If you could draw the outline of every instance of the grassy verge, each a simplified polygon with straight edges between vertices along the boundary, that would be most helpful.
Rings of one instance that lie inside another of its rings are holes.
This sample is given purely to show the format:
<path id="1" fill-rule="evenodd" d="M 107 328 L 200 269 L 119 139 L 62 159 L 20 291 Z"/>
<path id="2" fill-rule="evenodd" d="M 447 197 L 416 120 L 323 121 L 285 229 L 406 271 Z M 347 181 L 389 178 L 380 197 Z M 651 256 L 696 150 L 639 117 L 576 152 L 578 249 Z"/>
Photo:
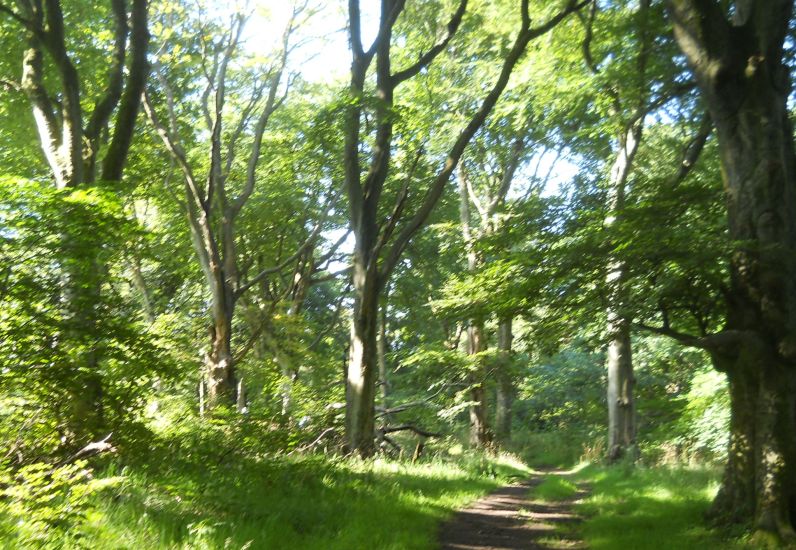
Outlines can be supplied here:
<path id="1" fill-rule="evenodd" d="M 95 500 L 82 521 L 69 529 L 66 535 L 45 534 L 27 540 L 8 532 L 0 541 L 1 548 L 37 548 L 148 549 L 314 549 L 418 549 L 435 547 L 438 524 L 448 513 L 517 476 L 528 475 L 521 465 L 507 458 L 492 461 L 472 454 L 449 459 L 438 459 L 413 465 L 394 461 L 280 457 L 255 459 L 231 455 L 220 461 L 210 457 L 177 456 L 167 462 L 125 468 L 111 467 L 103 474 L 124 480 Z"/>
<path id="2" fill-rule="evenodd" d="M 533 488 L 531 495 L 532 499 L 546 502 L 561 501 L 571 499 L 577 494 L 578 488 L 576 484 L 571 480 L 559 475 L 548 475 L 540 484 Z"/>
<path id="3" fill-rule="evenodd" d="M 578 527 L 578 534 L 592 550 L 632 549 L 637 550 L 663 550 L 720 548 L 728 550 L 746 548 L 738 539 L 729 537 L 740 533 L 724 533 L 713 529 L 705 522 L 704 515 L 718 487 L 718 472 L 707 469 L 665 468 L 624 468 L 620 466 L 611 468 L 589 466 L 574 476 L 578 482 L 588 484 L 591 491 L 589 496 L 576 506 L 576 511 L 585 517 L 585 522 Z"/>

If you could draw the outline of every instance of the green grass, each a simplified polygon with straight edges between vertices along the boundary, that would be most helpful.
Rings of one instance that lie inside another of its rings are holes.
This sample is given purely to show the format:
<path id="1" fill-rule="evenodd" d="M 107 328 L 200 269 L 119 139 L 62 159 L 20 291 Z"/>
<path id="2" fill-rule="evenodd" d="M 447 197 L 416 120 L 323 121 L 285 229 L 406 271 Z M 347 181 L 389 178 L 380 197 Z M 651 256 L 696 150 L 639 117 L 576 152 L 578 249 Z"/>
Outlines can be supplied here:
<path id="1" fill-rule="evenodd" d="M 547 475 L 541 483 L 532 489 L 531 494 L 531 498 L 546 502 L 566 500 L 573 498 L 577 493 L 578 489 L 577 485 L 572 481 L 562 475 Z"/>
<path id="2" fill-rule="evenodd" d="M 13 535 L 0 541 L 1 548 L 90 548 L 94 550 L 223 549 L 405 549 L 435 548 L 438 524 L 454 510 L 518 476 L 527 477 L 528 473 L 519 463 L 506 458 L 493 461 L 472 454 L 449 459 L 437 459 L 413 465 L 393 461 L 278 457 L 254 459 L 231 455 L 221 462 L 210 456 L 177 456 L 166 463 L 124 468 L 110 468 L 105 474 L 124 477 L 124 483 L 97 499 L 84 522 L 70 530 L 73 537 L 79 531 L 79 541 L 49 535 L 45 543 L 19 540 Z"/>
<path id="3" fill-rule="evenodd" d="M 718 487 L 718 472 L 708 469 L 621 467 L 608 468 L 589 466 L 574 476 L 580 483 L 586 483 L 591 489 L 590 495 L 574 509 L 587 519 L 578 529 L 578 533 L 592 550 L 633 550 L 728 549 L 748 548 L 736 539 L 728 538 L 729 534 L 711 529 L 703 517 Z"/>

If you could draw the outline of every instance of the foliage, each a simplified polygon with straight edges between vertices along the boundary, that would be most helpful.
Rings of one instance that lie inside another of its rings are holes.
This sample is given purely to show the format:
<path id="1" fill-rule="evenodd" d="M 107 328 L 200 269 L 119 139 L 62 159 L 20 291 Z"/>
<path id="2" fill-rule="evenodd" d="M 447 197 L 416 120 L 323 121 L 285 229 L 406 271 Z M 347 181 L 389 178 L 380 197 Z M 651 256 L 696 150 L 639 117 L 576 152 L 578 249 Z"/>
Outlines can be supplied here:
<path id="1" fill-rule="evenodd" d="M 90 518 L 95 509 L 95 500 L 100 493 L 120 486 L 125 479 L 119 476 L 95 477 L 84 460 L 61 466 L 54 466 L 44 463 L 34 463 L 15 470 L 0 470 L 0 530 L 0 540 L 6 548 L 34 548 L 49 547 L 55 544 L 81 548 L 89 547 L 84 539 L 85 533 L 82 528 Z"/>
<path id="2" fill-rule="evenodd" d="M 137 318 L 137 305 L 120 286 L 124 276 L 124 250 L 142 231 L 127 216 L 116 194 L 98 187 L 87 190 L 58 190 L 40 183 L 5 177 L 0 179 L 0 255 L 3 283 L 0 293 L 0 337 L 6 344 L 0 362 L 2 416 L 0 431 L 8 442 L 14 441 L 5 458 L 23 463 L 55 451 L 64 432 L 69 403 L 82 379 L 75 358 L 91 349 L 98 350 L 98 369 L 90 373 L 103 381 L 107 417 L 110 428 L 136 420 L 155 377 L 168 373 L 169 356 L 159 344 L 168 341 L 168 335 L 161 333 L 155 338 Z M 97 271 L 107 269 L 107 277 L 88 302 L 65 304 L 63 280 L 77 279 L 85 285 L 93 285 Z M 90 308 L 103 320 L 89 332 L 74 332 L 75 316 Z"/>

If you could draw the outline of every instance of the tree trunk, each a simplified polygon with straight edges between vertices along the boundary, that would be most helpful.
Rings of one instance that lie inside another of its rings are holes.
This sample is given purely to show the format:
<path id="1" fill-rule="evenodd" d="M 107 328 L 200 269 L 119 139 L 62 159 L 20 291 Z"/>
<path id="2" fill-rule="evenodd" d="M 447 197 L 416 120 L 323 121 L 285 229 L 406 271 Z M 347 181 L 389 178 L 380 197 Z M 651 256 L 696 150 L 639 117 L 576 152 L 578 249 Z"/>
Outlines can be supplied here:
<path id="1" fill-rule="evenodd" d="M 690 63 L 716 129 L 726 191 L 729 237 L 735 246 L 730 265 L 730 287 L 727 292 L 727 329 L 739 335 L 734 348 L 725 355 L 732 397 L 732 430 L 727 470 L 714 509 L 754 511 L 754 525 L 761 539 L 793 540 L 796 497 L 796 282 L 794 251 L 796 247 L 796 158 L 787 102 L 791 88 L 789 69 L 784 60 L 783 48 L 793 10 L 793 0 L 774 0 L 752 3 L 736 3 L 731 20 L 717 3 L 675 0 L 670 5 L 676 39 Z M 748 479 L 754 479 L 753 495 Z"/>
<path id="2" fill-rule="evenodd" d="M 732 400 L 733 416 L 742 418 L 754 414 L 754 498 L 745 490 L 740 492 L 734 505 L 736 509 L 754 510 L 755 526 L 761 536 L 788 539 L 796 538 L 793 519 L 796 496 L 796 423 L 794 419 L 794 396 L 796 369 L 794 362 L 794 318 L 796 314 L 794 285 L 796 274 L 793 264 L 796 178 L 794 171 L 793 134 L 788 118 L 785 88 L 769 75 L 758 76 L 752 71 L 744 94 L 737 98 L 738 89 L 727 97 L 714 93 L 709 104 L 718 135 L 727 195 L 730 238 L 744 245 L 735 252 L 731 262 L 731 291 L 727 327 L 747 333 L 731 371 L 731 384 L 738 386 L 732 393 L 751 397 Z M 722 487 L 722 493 L 737 492 L 737 486 Z"/>
<path id="3" fill-rule="evenodd" d="M 634 379 L 630 330 L 630 320 L 625 312 L 628 300 L 627 279 L 627 267 L 621 259 L 612 258 L 609 263 L 606 277 L 609 293 L 607 312 L 607 333 L 609 341 L 607 355 L 607 382 L 608 432 L 607 457 L 611 462 L 626 457 L 633 461 L 637 458 L 635 408 L 633 393 Z M 644 118 L 643 116 L 618 136 L 619 147 L 611 171 L 609 197 L 611 213 L 604 224 L 609 228 L 621 222 L 625 201 L 627 179 L 632 169 L 632 164 L 640 142 Z"/>
<path id="4" fill-rule="evenodd" d="M 508 443 L 511 438 L 512 410 L 515 390 L 511 373 L 512 327 L 512 319 L 508 318 L 500 322 L 498 329 L 498 351 L 499 349 L 497 373 L 495 434 L 497 439 L 500 443 Z"/>
<path id="5" fill-rule="evenodd" d="M 387 310 L 387 298 L 386 293 L 381 302 L 379 310 L 379 330 L 377 344 L 379 372 L 379 383 L 381 402 L 382 407 L 387 408 L 387 401 L 390 389 L 388 375 L 387 354 L 389 351 L 389 342 L 387 338 L 387 320 L 386 316 Z"/>
<path id="6" fill-rule="evenodd" d="M 626 319 L 612 315 L 609 311 L 609 324 L 608 328 L 610 340 L 608 348 L 607 371 L 607 398 L 609 418 L 608 427 L 608 460 L 615 461 L 624 457 L 634 460 L 637 458 L 635 412 L 635 405 L 633 395 L 634 378 L 633 371 L 630 326 Z"/>
<path id="7" fill-rule="evenodd" d="M 207 382 L 206 407 L 210 411 L 221 405 L 231 406 L 236 403 L 237 384 L 235 374 L 234 360 L 231 349 L 232 316 L 224 314 L 215 316 L 214 324 L 210 329 L 210 348 L 205 357 L 205 374 Z"/>
<path id="8" fill-rule="evenodd" d="M 346 420 L 348 452 L 357 453 L 364 458 L 374 454 L 375 404 L 376 375 L 378 371 L 378 346 L 377 341 L 379 292 L 378 277 L 374 269 L 368 269 L 368 262 L 363 260 L 367 255 L 355 252 L 353 261 L 354 301 L 352 314 L 350 344 L 346 384 Z"/>
<path id="9" fill-rule="evenodd" d="M 492 438 L 488 423 L 488 407 L 485 387 L 486 371 L 486 366 L 482 358 L 478 358 L 474 369 L 469 376 L 469 383 L 471 387 L 471 393 L 470 397 L 472 402 L 469 413 L 470 419 L 470 446 L 481 449 L 487 448 L 491 444 Z M 468 328 L 467 349 L 468 355 L 473 356 L 486 350 L 483 323 L 473 321 Z"/>
<path id="10" fill-rule="evenodd" d="M 90 243 L 91 238 L 86 234 L 92 227 L 79 224 L 74 228 L 70 227 L 63 236 L 61 250 L 63 265 L 62 287 L 63 313 L 66 324 L 62 346 L 69 358 L 70 375 L 65 381 L 69 390 L 70 413 L 66 421 L 66 444 L 84 444 L 106 435 L 106 420 L 103 399 L 103 380 L 99 367 L 102 351 L 102 336 L 99 324 L 97 307 L 101 302 L 101 289 L 104 273 L 96 249 Z"/>
<path id="11" fill-rule="evenodd" d="M 727 373 L 731 405 L 731 411 L 728 455 L 721 486 L 709 513 L 713 519 L 735 523 L 743 523 L 754 515 L 755 459 L 754 443 L 756 438 L 755 433 L 757 399 L 759 382 L 754 373 L 732 370 L 733 360 L 714 354 L 712 358 L 715 369 Z"/>

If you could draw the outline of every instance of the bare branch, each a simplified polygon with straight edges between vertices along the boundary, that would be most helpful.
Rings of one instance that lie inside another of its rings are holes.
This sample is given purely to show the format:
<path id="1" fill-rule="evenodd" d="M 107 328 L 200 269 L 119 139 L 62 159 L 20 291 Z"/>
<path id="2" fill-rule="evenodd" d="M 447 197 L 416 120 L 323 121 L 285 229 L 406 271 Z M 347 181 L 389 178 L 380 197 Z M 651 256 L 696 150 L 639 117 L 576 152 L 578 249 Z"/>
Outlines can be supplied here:
<path id="1" fill-rule="evenodd" d="M 36 34 L 40 39 L 44 37 L 43 29 L 35 24 L 32 20 L 26 18 L 17 13 L 7 6 L 3 4 L 0 4 L 0 13 L 4 13 L 20 24 L 28 30 Z"/>
<path id="2" fill-rule="evenodd" d="M 226 46 L 223 51 L 215 78 L 214 116 L 212 120 L 210 166 L 208 172 L 205 196 L 206 210 L 210 211 L 217 191 L 222 204 L 226 202 L 221 159 L 223 116 L 223 112 L 226 99 L 226 80 L 227 70 L 239 42 L 245 22 L 244 15 L 236 14 L 232 19 Z"/>
<path id="3" fill-rule="evenodd" d="M 268 97 L 256 124 L 247 167 L 246 180 L 244 188 L 232 205 L 230 214 L 234 218 L 242 208 L 253 192 L 255 186 L 257 165 L 260 157 L 264 132 L 272 114 L 280 107 L 287 95 L 287 89 L 282 97 L 277 101 L 277 94 L 284 70 L 287 64 L 291 35 L 295 29 L 296 18 L 299 13 L 295 7 L 283 32 L 282 39 L 282 46 L 279 65 L 273 72 L 269 81 Z"/>
<path id="4" fill-rule="evenodd" d="M 512 145 L 510 156 L 502 174 L 501 180 L 501 184 L 495 196 L 487 208 L 487 215 L 492 216 L 500 205 L 504 202 L 513 182 L 514 177 L 521 161 L 523 152 L 525 151 L 525 138 L 524 132 L 515 139 Z"/>
<path id="5" fill-rule="evenodd" d="M 694 167 L 703 149 L 706 142 L 713 130 L 713 125 L 709 114 L 705 113 L 702 117 L 698 131 L 685 148 L 678 172 L 673 181 L 673 185 L 677 185 L 685 179 Z"/>
<path id="6" fill-rule="evenodd" d="M 252 278 L 246 283 L 240 286 L 235 293 L 236 298 L 239 297 L 252 287 L 270 275 L 280 272 L 296 260 L 308 249 L 313 246 L 320 233 L 322 224 L 318 223 L 308 238 L 300 246 L 295 253 L 278 265 L 264 269 Z"/>
<path id="7" fill-rule="evenodd" d="M 322 264 L 328 261 L 335 253 L 343 243 L 347 240 L 351 233 L 350 228 L 332 245 L 329 251 L 316 260 L 318 265 Z"/>

